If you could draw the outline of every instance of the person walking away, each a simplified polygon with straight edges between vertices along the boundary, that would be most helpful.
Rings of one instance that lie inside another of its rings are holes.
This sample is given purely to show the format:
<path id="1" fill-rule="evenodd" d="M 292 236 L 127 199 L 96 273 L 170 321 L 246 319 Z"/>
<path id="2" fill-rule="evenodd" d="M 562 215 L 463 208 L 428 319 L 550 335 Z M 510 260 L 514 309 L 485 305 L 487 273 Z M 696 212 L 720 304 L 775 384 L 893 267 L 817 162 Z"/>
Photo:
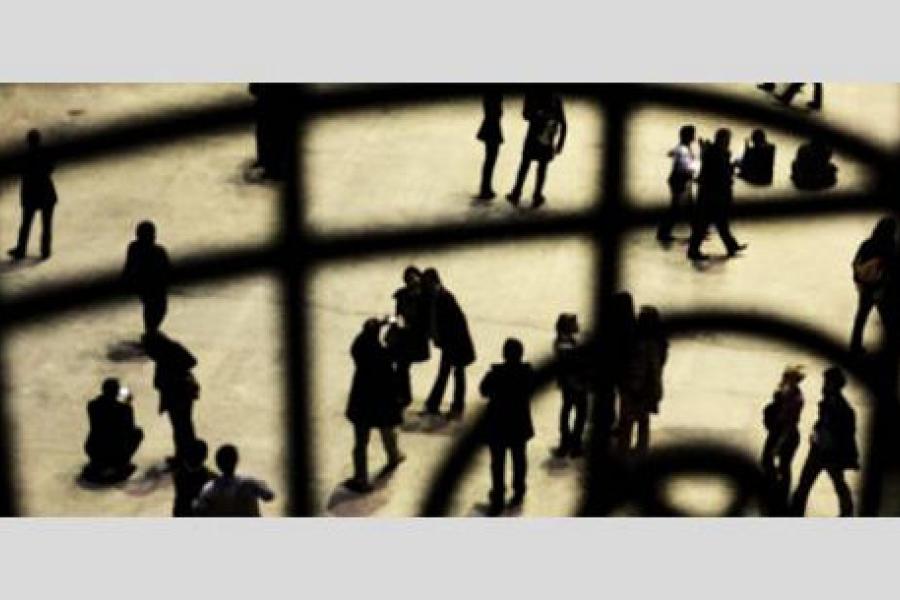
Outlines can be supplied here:
<path id="1" fill-rule="evenodd" d="M 897 250 L 896 237 L 896 221 L 886 216 L 879 221 L 869 237 L 859 247 L 852 262 L 853 279 L 858 295 L 858 302 L 851 333 L 850 350 L 855 353 L 863 353 L 863 335 L 866 323 L 873 307 L 877 306 L 882 322 L 883 330 L 888 331 L 892 313 L 887 296 L 887 291 L 890 275 L 895 263 Z"/>
<path id="2" fill-rule="evenodd" d="M 354 431 L 354 445 L 352 453 L 355 474 L 343 484 L 352 491 L 363 493 L 371 491 L 368 474 L 367 449 L 372 429 L 378 429 L 388 459 L 386 471 L 394 470 L 405 458 L 399 449 L 396 429 L 402 420 L 402 406 L 397 393 L 395 376 L 390 354 L 380 339 L 380 331 L 386 322 L 372 318 L 367 320 L 351 346 L 351 354 L 355 367 L 345 415 L 352 424 Z"/>
<path id="3" fill-rule="evenodd" d="M 41 232 L 40 255 L 42 260 L 50 259 L 52 249 L 52 232 L 53 216 L 58 197 L 52 178 L 54 166 L 41 144 L 42 137 L 38 129 L 31 129 L 26 136 L 27 150 L 21 175 L 20 199 L 22 210 L 21 222 L 16 246 L 7 252 L 13 260 L 21 260 L 26 256 L 31 227 L 35 214 L 40 211 L 42 228 Z"/>
<path id="4" fill-rule="evenodd" d="M 507 508 L 518 508 L 523 504 L 527 488 L 527 443 L 534 435 L 530 406 L 535 384 L 535 375 L 530 363 L 523 362 L 524 348 L 519 340 L 512 338 L 505 340 L 502 352 L 504 362 L 492 365 L 480 385 L 480 392 L 488 401 L 485 416 L 485 437 L 491 456 L 490 468 L 492 485 L 489 497 L 488 516 L 498 516 L 503 512 L 505 505 L 505 468 L 507 455 L 511 456 L 513 475 L 512 484 L 513 494 Z"/>

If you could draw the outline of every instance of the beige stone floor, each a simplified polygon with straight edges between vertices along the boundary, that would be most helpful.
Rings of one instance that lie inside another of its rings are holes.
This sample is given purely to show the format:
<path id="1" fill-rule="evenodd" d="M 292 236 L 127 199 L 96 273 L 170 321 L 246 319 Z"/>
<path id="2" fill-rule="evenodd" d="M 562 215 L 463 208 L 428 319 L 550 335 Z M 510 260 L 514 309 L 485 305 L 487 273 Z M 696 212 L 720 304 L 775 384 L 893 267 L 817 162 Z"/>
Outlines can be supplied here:
<path id="1" fill-rule="evenodd" d="M 586 239 L 487 243 L 452 251 L 401 253 L 322 267 L 313 274 L 304 300 L 311 322 L 313 425 L 318 462 L 313 484 L 323 514 L 393 516 L 415 515 L 434 469 L 454 442 L 456 431 L 403 433 L 401 443 L 410 458 L 386 486 L 361 500 L 340 492 L 338 483 L 350 474 L 351 430 L 342 416 L 350 378 L 348 348 L 364 317 L 392 311 L 391 296 L 407 263 L 437 267 L 468 313 L 479 356 L 469 375 L 468 405 L 478 408 L 477 384 L 507 336 L 522 337 L 530 359 L 539 360 L 549 352 L 556 313 L 576 310 L 588 326 L 596 256 Z M 110 352 L 138 335 L 141 325 L 138 303 L 126 302 L 17 328 L 6 340 L 6 396 L 14 429 L 16 479 L 24 512 L 29 515 L 164 516 L 171 510 L 172 490 L 168 478 L 151 475 L 172 444 L 167 420 L 157 415 L 149 362 L 110 360 Z M 196 251 L 235 248 L 265 242 L 275 227 L 276 189 L 244 183 L 240 175 L 254 148 L 250 127 L 235 132 L 201 136 L 59 168 L 55 181 L 60 195 L 53 260 L 14 268 L 0 264 L 3 293 L 18 294 L 49 282 L 120 268 L 136 222 L 152 217 L 174 260 Z M 481 115 L 477 100 L 353 112 L 313 123 L 305 140 L 308 226 L 319 232 L 362 230 L 368 227 L 520 218 L 500 202 L 486 209 L 470 207 L 482 150 L 473 137 Z M 847 266 L 859 240 L 869 232 L 877 214 L 735 225 L 736 235 L 751 244 L 746 256 L 701 272 L 691 268 L 678 249 L 660 250 L 648 229 L 625 238 L 623 284 L 640 303 L 681 310 L 721 305 L 779 314 L 818 326 L 837 341 L 847 339 L 855 300 Z M 217 283 L 174 289 L 165 329 L 195 352 L 203 395 L 196 410 L 197 431 L 213 445 L 232 440 L 242 449 L 242 470 L 268 479 L 280 494 L 264 513 L 283 514 L 285 481 L 279 293 L 274 280 L 262 274 Z M 760 414 L 785 363 L 800 361 L 810 366 L 802 425 L 806 433 L 814 420 L 824 362 L 796 348 L 726 333 L 676 339 L 665 375 L 666 397 L 655 427 L 654 445 L 696 439 L 725 441 L 755 456 L 763 443 Z M 52 140 L 149 110 L 243 97 L 243 85 L 12 85 L 0 86 L 1 143 L 15 143 L 31 126 L 41 126 Z M 136 457 L 140 475 L 126 486 L 102 491 L 84 490 L 75 484 L 86 427 L 85 403 L 110 374 L 122 378 L 135 392 L 137 418 L 147 437 Z M 735 148 L 754 125 L 686 111 L 647 108 L 630 121 L 627 190 L 640 205 L 665 198 L 666 155 L 680 124 L 692 121 L 705 136 L 724 124 L 735 130 Z M 582 101 L 566 106 L 571 129 L 566 151 L 550 166 L 547 213 L 567 213 L 588 207 L 595 194 L 603 148 L 600 113 Z M 579 465 L 557 468 L 546 460 L 556 440 L 557 391 L 548 387 L 533 406 L 537 436 L 530 446 L 530 488 L 525 516 L 569 515 L 577 499 Z M 823 118 L 889 146 L 897 142 L 900 102 L 896 85 L 827 85 Z M 504 144 L 495 177 L 498 192 L 510 186 L 524 129 L 518 97 L 505 100 Z M 483 452 L 457 490 L 453 514 L 472 515 L 488 488 L 487 457 Z M 788 192 L 789 161 L 800 140 L 774 130 L 769 135 L 779 146 L 774 187 L 762 192 L 737 185 L 736 200 Z M 673 486 L 673 498 L 696 512 L 713 512 L 725 493 L 714 483 L 692 480 Z M 18 218 L 18 184 L 0 181 L 0 244 L 12 245 Z M 865 189 L 872 174 L 839 154 L 841 189 Z M 837 511 L 829 483 L 825 477 L 814 488 L 809 514 L 828 515 Z M 869 401 L 853 383 L 847 393 L 858 412 L 861 449 Z M 757 103 L 770 101 L 749 84 L 713 87 Z M 413 370 L 417 406 L 427 391 L 435 364 Z M 794 466 L 798 473 L 807 448 L 803 443 Z M 380 447 L 373 442 L 372 462 L 381 461 Z M 874 344 L 876 316 L 866 338 Z"/>

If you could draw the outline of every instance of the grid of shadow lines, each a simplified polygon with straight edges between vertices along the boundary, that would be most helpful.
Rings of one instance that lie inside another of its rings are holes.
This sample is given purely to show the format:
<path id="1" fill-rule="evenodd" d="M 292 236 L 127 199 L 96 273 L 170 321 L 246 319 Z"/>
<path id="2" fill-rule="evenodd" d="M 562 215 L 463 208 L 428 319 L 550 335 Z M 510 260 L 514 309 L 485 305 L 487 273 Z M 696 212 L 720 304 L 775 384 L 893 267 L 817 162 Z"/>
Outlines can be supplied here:
<path id="1" fill-rule="evenodd" d="M 312 269 L 340 261 L 418 249 L 444 249 L 501 240 L 548 239 L 575 235 L 592 239 L 600 258 L 594 280 L 594 315 L 597 326 L 586 346 L 601 344 L 608 321 L 607 301 L 619 287 L 621 239 L 632 230 L 655 225 L 663 214 L 668 199 L 643 209 L 627 201 L 624 180 L 628 155 L 627 126 L 631 113 L 644 106 L 661 106 L 740 119 L 823 140 L 842 153 L 872 168 L 876 176 L 875 185 L 863 193 L 836 193 L 813 199 L 788 196 L 735 203 L 732 217 L 739 221 L 808 219 L 814 215 L 897 212 L 889 199 L 897 197 L 900 153 L 888 152 L 854 134 L 784 111 L 693 88 L 635 84 L 553 84 L 558 93 L 592 102 L 603 113 L 603 166 L 598 198 L 591 207 L 578 213 L 512 221 L 420 226 L 323 235 L 304 229 L 305 192 L 301 165 L 304 126 L 310 119 L 368 107 L 397 106 L 481 97 L 484 85 L 438 84 L 321 88 L 297 86 L 296 111 L 287 126 L 297 128 L 290 151 L 290 171 L 281 190 L 279 229 L 268 243 L 229 250 L 191 254 L 174 264 L 171 283 L 181 285 L 266 273 L 279 278 L 285 355 L 288 513 L 297 517 L 319 514 L 319 503 L 312 486 L 315 461 L 310 424 L 309 348 L 304 301 Z M 870 450 L 864 469 L 860 515 L 900 515 L 900 506 L 888 493 L 900 480 L 900 444 L 898 440 L 898 354 L 890 331 L 875 358 L 861 359 L 817 329 L 773 315 L 724 310 L 672 312 L 664 317 L 670 337 L 714 331 L 740 333 L 792 344 L 843 367 L 862 383 L 875 407 L 866 438 Z M 723 445 L 685 444 L 663 451 L 655 450 L 637 466 L 626 465 L 600 449 L 598 426 L 594 427 L 578 515 L 605 516 L 626 504 L 647 515 L 679 514 L 664 501 L 661 491 L 668 478 L 678 474 L 707 474 L 726 479 L 734 493 L 725 515 L 742 515 L 756 507 L 766 515 L 762 476 L 754 458 Z M 46 149 L 57 163 L 77 163 L 195 135 L 241 128 L 255 121 L 254 109 L 249 100 L 135 117 L 64 141 Z M 3 342 L 10 329 L 51 316 L 123 300 L 118 271 L 80 275 L 16 295 L 0 294 L 0 394 L 5 393 Z M 441 516 L 449 513 L 454 492 L 480 446 L 481 416 L 457 441 L 430 483 L 421 508 L 421 516 Z M 0 396 L 0 515 L 18 515 L 8 410 Z M 21 148 L 0 148 L 0 178 L 15 177 L 25 158 Z M 546 359 L 538 367 L 540 385 L 552 382 L 554 362 Z M 503 85 L 504 93 L 524 93 L 525 86 Z"/>

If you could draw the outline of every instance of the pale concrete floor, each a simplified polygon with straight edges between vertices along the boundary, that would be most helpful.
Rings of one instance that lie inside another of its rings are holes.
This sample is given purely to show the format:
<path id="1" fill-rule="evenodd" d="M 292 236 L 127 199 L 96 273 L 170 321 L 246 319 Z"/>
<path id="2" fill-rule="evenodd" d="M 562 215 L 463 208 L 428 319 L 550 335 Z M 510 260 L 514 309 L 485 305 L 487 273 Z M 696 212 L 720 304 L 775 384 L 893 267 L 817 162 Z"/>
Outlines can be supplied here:
<path id="1" fill-rule="evenodd" d="M 391 312 L 391 297 L 405 265 L 436 266 L 467 311 L 479 356 L 469 373 L 469 406 L 481 406 L 476 385 L 508 335 L 523 338 L 529 358 L 540 361 L 550 350 L 556 313 L 577 311 L 588 326 L 595 257 L 586 240 L 489 243 L 447 252 L 404 253 L 323 268 L 313 274 L 307 305 L 311 320 L 313 414 L 317 469 L 313 481 L 324 515 L 414 515 L 436 466 L 454 442 L 453 430 L 436 433 L 406 432 L 400 441 L 410 458 L 386 486 L 361 500 L 340 492 L 338 483 L 350 474 L 351 430 L 342 416 L 351 374 L 347 350 L 364 317 Z M 275 228 L 276 189 L 243 183 L 240 172 L 254 151 L 252 132 L 247 128 L 235 133 L 204 136 L 59 169 L 55 180 L 60 194 L 53 260 L 0 271 L 4 291 L 13 294 L 80 273 L 120 268 L 135 223 L 152 217 L 174 260 L 191 252 L 263 243 Z M 7 391 L 15 433 L 14 446 L 23 510 L 30 515 L 167 515 L 173 495 L 169 478 L 143 477 L 117 489 L 90 492 L 75 485 L 86 427 L 85 405 L 107 375 L 119 376 L 135 391 L 137 418 L 147 437 L 135 459 L 143 475 L 172 449 L 169 422 L 157 414 L 148 361 L 110 361 L 109 351 L 140 333 L 140 308 L 132 302 L 21 327 L 7 339 Z M 425 223 L 518 218 L 503 202 L 482 210 L 468 205 L 476 184 L 482 149 L 474 139 L 481 107 L 474 101 L 355 112 L 313 124 L 306 140 L 309 227 L 324 232 Z M 655 244 L 652 231 L 638 231 L 625 240 L 623 284 L 639 302 L 677 310 L 723 305 L 771 312 L 815 324 L 839 341 L 847 338 L 855 301 L 848 264 L 857 243 L 869 232 L 877 214 L 734 226 L 738 237 L 752 244 L 745 257 L 698 272 L 687 264 L 679 247 L 666 253 Z M 219 285 L 188 286 L 174 291 L 165 329 L 195 352 L 203 393 L 196 410 L 197 430 L 213 446 L 229 440 L 242 448 L 242 470 L 268 479 L 279 492 L 285 488 L 279 295 L 274 281 L 260 274 Z M 802 428 L 811 430 L 824 364 L 797 349 L 739 336 L 718 333 L 675 340 L 666 372 L 666 397 L 655 427 L 654 445 L 689 439 L 720 439 L 757 455 L 762 445 L 761 412 L 785 363 L 800 361 L 810 366 Z M 0 86 L 5 127 L 1 141 L 19 139 L 30 126 L 41 125 L 51 139 L 152 108 L 180 106 L 244 94 L 244 85 Z M 734 127 L 736 149 L 752 125 L 682 111 L 647 109 L 630 122 L 627 188 L 640 204 L 665 198 L 666 153 L 683 122 L 694 122 L 705 136 L 722 124 Z M 565 153 L 550 166 L 547 212 L 569 212 L 587 207 L 596 193 L 603 147 L 600 114 L 585 103 L 567 105 L 571 133 Z M 557 391 L 548 387 L 533 406 L 538 437 L 530 444 L 530 489 L 524 515 L 568 515 L 576 501 L 579 467 L 553 468 L 546 459 L 556 440 Z M 827 85 L 825 118 L 889 145 L 898 141 L 898 87 Z M 512 185 L 523 129 L 518 98 L 505 100 L 504 144 L 495 178 L 498 193 Z M 713 512 L 727 492 L 713 483 L 693 480 L 673 486 L 673 500 L 699 512 Z M 483 452 L 454 497 L 454 515 L 472 514 L 488 488 L 487 457 Z M 779 147 L 775 186 L 762 192 L 737 185 L 737 199 L 788 191 L 789 162 L 800 140 L 771 131 Z M 0 186 L 0 243 L 11 246 L 18 219 L 17 182 Z M 861 189 L 869 183 L 868 171 L 839 157 L 841 189 Z M 832 515 L 837 507 L 826 477 L 815 486 L 809 514 Z M 417 408 L 427 391 L 435 364 L 413 369 Z M 856 384 L 847 393 L 858 412 L 862 450 L 868 404 Z M 749 85 L 715 86 L 759 103 L 769 101 Z M 372 446 L 373 471 L 383 458 L 376 438 Z M 283 493 L 264 513 L 283 514 Z M 798 474 L 807 449 L 804 442 L 794 464 Z M 874 343 L 874 316 L 867 339 Z"/>

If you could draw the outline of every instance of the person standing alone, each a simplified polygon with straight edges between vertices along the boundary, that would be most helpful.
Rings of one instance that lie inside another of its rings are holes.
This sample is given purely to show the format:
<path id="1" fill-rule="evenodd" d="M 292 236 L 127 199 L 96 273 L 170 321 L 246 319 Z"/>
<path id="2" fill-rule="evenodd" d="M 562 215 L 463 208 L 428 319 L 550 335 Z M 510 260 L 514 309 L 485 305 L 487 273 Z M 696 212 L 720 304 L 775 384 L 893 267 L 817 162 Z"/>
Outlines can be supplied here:
<path id="1" fill-rule="evenodd" d="M 47 156 L 41 145 L 41 133 L 33 128 L 27 134 L 26 139 L 28 148 L 22 173 L 20 195 L 22 210 L 22 217 L 16 246 L 8 251 L 13 260 L 21 260 L 26 256 L 28 241 L 35 213 L 40 212 L 42 224 L 41 239 L 41 259 L 45 260 L 51 257 L 52 235 L 52 222 L 57 196 L 52 177 L 54 166 Z"/>

